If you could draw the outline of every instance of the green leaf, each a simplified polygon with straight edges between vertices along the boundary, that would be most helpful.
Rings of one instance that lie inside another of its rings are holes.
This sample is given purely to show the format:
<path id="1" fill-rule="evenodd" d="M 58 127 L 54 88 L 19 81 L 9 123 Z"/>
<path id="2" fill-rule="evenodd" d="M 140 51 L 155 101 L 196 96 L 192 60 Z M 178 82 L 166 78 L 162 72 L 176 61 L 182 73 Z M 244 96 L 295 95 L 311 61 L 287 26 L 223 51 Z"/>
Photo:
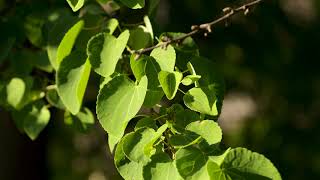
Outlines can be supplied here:
<path id="1" fill-rule="evenodd" d="M 134 129 L 136 131 L 142 128 L 151 128 L 156 130 L 158 128 L 156 124 L 156 120 L 153 119 L 149 117 L 145 117 L 145 118 L 140 119 L 137 123 Z"/>
<path id="2" fill-rule="evenodd" d="M 57 108 L 64 110 L 65 108 L 65 107 L 61 99 L 58 94 L 57 90 L 55 89 L 51 89 L 47 91 L 46 95 L 46 99 L 50 105 L 51 105 Z"/>
<path id="3" fill-rule="evenodd" d="M 125 76 L 117 76 L 114 78 L 101 89 L 97 98 L 97 105 L 96 110 L 98 119 L 104 129 L 117 140 L 116 143 L 120 140 L 129 121 L 137 114 L 141 107 L 143 103 L 145 96 L 147 88 L 148 81 L 147 77 L 142 77 L 140 81 L 139 85 L 137 85 Z"/>
<path id="4" fill-rule="evenodd" d="M 212 145 L 221 142 L 222 138 L 222 131 L 218 124 L 212 120 L 205 120 L 201 121 L 198 121 L 190 123 L 186 128 L 186 130 L 193 132 L 199 135 L 204 139 L 206 140 L 209 145 Z"/>
<path id="5" fill-rule="evenodd" d="M 134 161 L 130 161 L 126 156 L 123 151 L 123 145 L 124 139 L 128 136 L 134 132 L 127 134 L 119 143 L 116 148 L 114 159 L 115 165 L 117 169 L 121 176 L 125 179 L 132 179 L 143 180 L 143 165 Z"/>
<path id="6" fill-rule="evenodd" d="M 113 74 L 115 70 L 117 64 L 125 48 L 128 41 L 130 35 L 128 30 L 123 31 L 118 38 L 106 33 L 101 33 L 91 38 L 88 43 L 87 52 L 91 64 L 95 72 L 102 76 L 107 77 Z"/>
<path id="7" fill-rule="evenodd" d="M 57 54 L 58 48 L 65 35 L 68 31 L 70 29 L 78 22 L 77 18 L 66 15 L 64 12 L 57 12 L 50 15 L 53 17 L 49 17 L 49 20 L 54 19 L 56 19 L 54 24 L 50 29 L 48 33 L 48 38 L 47 51 L 49 59 L 50 62 L 54 69 L 58 69 Z"/>
<path id="8" fill-rule="evenodd" d="M 75 115 L 79 112 L 81 107 L 83 98 L 87 84 L 90 74 L 90 64 L 86 57 L 85 53 L 78 51 L 73 52 L 62 61 L 60 66 L 57 72 L 56 81 L 58 93 L 63 103 L 70 112 Z"/>
<path id="9" fill-rule="evenodd" d="M 215 162 L 211 161 L 208 162 L 207 169 L 211 180 L 228 180 L 235 179 L 258 180 L 265 180 L 269 179 L 276 180 L 281 180 L 281 177 L 278 171 L 274 166 L 271 161 L 264 157 L 264 156 L 246 149 L 244 148 L 234 148 L 228 153 L 220 167 Z"/>
<path id="10" fill-rule="evenodd" d="M 43 45 L 44 38 L 43 37 L 43 33 L 42 29 L 45 22 L 44 15 L 45 14 L 31 14 L 33 15 L 28 15 L 25 19 L 23 24 L 24 30 L 29 41 L 34 45 L 38 47 L 42 47 L 40 46 Z"/>
<path id="11" fill-rule="evenodd" d="M 75 13 L 77 11 L 84 5 L 84 1 L 86 0 L 67 0 L 67 1 L 69 5 Z"/>
<path id="12" fill-rule="evenodd" d="M 150 33 L 146 27 L 141 25 L 140 25 L 135 28 L 130 30 L 130 37 L 128 43 L 129 46 L 134 50 L 138 50 L 149 46 L 152 42 L 152 37 Z"/>
<path id="13" fill-rule="evenodd" d="M 114 18 L 112 18 L 107 21 L 105 27 L 106 25 L 105 30 L 106 28 L 105 32 L 110 34 L 111 35 L 112 35 L 114 31 L 115 31 L 119 24 L 118 20 Z"/>
<path id="14" fill-rule="evenodd" d="M 218 154 L 209 156 L 209 160 L 215 163 L 220 166 L 223 162 L 225 158 L 228 154 L 230 152 L 231 148 L 229 148 L 226 150 L 221 154 L 217 155 Z"/>
<path id="15" fill-rule="evenodd" d="M 140 9 L 144 7 L 145 5 L 145 0 L 120 0 L 123 4 L 132 9 Z"/>
<path id="16" fill-rule="evenodd" d="M 189 62 L 191 62 L 197 75 L 201 75 L 201 80 L 200 78 L 198 82 L 200 85 L 200 87 L 206 87 L 210 89 L 215 92 L 217 109 L 219 113 L 220 114 L 224 97 L 225 85 L 220 68 L 217 63 L 214 63 L 214 62 L 202 57 L 195 57 Z"/>
<path id="17" fill-rule="evenodd" d="M 195 121 L 198 121 L 200 118 L 199 114 L 198 114 L 195 112 L 188 109 L 186 109 L 182 111 L 176 113 L 174 117 L 174 127 L 180 131 L 181 132 L 183 132 L 187 125 Z"/>
<path id="18" fill-rule="evenodd" d="M 50 112 L 41 100 L 38 102 L 34 103 L 24 107 L 21 111 L 18 111 L 13 114 L 13 117 L 18 124 L 17 125 L 18 127 L 23 128 L 23 129 L 30 138 L 30 139 L 35 140 L 48 123 L 50 119 Z"/>
<path id="19" fill-rule="evenodd" d="M 166 71 L 171 72 L 174 70 L 176 59 L 176 54 L 174 49 L 170 44 L 168 47 L 164 48 L 157 48 L 152 51 L 150 55 L 151 56 L 154 58 L 159 65 L 159 66 L 162 71 Z"/>
<path id="20" fill-rule="evenodd" d="M 74 26 L 70 28 L 61 41 L 57 50 L 57 55 L 55 63 L 52 64 L 55 69 L 59 69 L 58 68 L 63 59 L 71 53 L 72 49 L 77 38 L 84 25 L 84 21 L 83 20 L 79 20 Z"/>
<path id="21" fill-rule="evenodd" d="M 161 71 L 160 73 L 159 71 L 158 77 L 159 81 L 164 92 L 168 99 L 171 100 L 175 97 L 176 94 L 183 76 L 182 73 L 178 72 L 173 72 Z"/>
<path id="22" fill-rule="evenodd" d="M 148 16 L 147 15 L 143 17 L 144 21 L 144 22 L 148 32 L 149 32 L 151 39 L 151 44 L 155 43 L 154 42 L 153 39 L 154 41 L 154 35 L 152 25 L 150 20 Z"/>
<path id="23" fill-rule="evenodd" d="M 158 153 L 160 154 L 155 154 L 155 155 L 151 157 L 151 162 L 144 167 L 143 175 L 145 180 L 180 180 L 184 179 L 180 176 L 174 163 L 166 153 Z"/>
<path id="24" fill-rule="evenodd" d="M 201 77 L 200 75 L 188 75 L 182 79 L 181 83 L 186 86 L 188 86 L 198 81 Z"/>
<path id="25" fill-rule="evenodd" d="M 91 128 L 94 124 L 94 117 L 91 111 L 87 108 L 83 108 L 78 114 L 74 115 L 73 116 L 70 112 L 66 111 L 64 115 L 64 120 L 65 124 L 69 125 L 75 128 L 81 132 L 87 132 L 89 128 Z"/>
<path id="26" fill-rule="evenodd" d="M 191 37 L 187 37 L 182 41 L 176 44 L 172 44 L 172 45 L 175 49 L 176 53 L 176 66 L 180 69 L 185 69 L 187 64 L 193 56 L 199 56 L 199 52 L 198 47 L 194 41 Z M 159 39 L 174 39 L 185 35 L 185 33 L 173 32 L 167 32 L 160 35 Z"/>
<path id="27" fill-rule="evenodd" d="M 157 61 L 153 58 L 152 57 L 143 55 L 143 56 L 136 60 L 135 59 L 133 55 L 130 59 L 130 62 L 131 68 L 137 80 L 139 80 L 142 76 L 146 75 L 148 79 L 148 88 L 145 100 L 143 105 L 147 107 L 151 107 L 158 103 L 162 98 L 164 94 L 160 86 L 160 84 L 158 78 L 158 74 L 161 70 L 159 65 Z"/>
<path id="28" fill-rule="evenodd" d="M 202 179 L 200 180 L 205 180 L 209 179 L 207 174 L 208 174 L 206 170 L 207 157 L 198 149 L 194 147 L 186 147 L 188 148 L 181 149 L 177 151 L 175 163 L 179 173 L 184 179 L 188 180 L 192 179 L 195 180 Z"/>
<path id="29" fill-rule="evenodd" d="M 124 152 L 128 158 L 132 161 L 138 162 L 144 164 L 148 163 L 151 159 L 150 158 L 155 152 L 156 151 L 153 145 L 157 139 L 159 139 L 162 135 L 162 133 L 166 130 L 168 126 L 165 124 L 162 126 L 156 131 L 153 129 L 149 128 L 141 129 L 129 135 L 124 138 L 123 149 Z"/>
<path id="30" fill-rule="evenodd" d="M 169 143 L 176 148 L 184 148 L 192 145 L 198 143 L 201 137 L 200 137 L 196 134 L 187 131 L 182 134 L 180 134 L 172 135 L 169 140 Z"/>
<path id="31" fill-rule="evenodd" d="M 8 83 L 6 87 L 7 99 L 8 104 L 15 108 L 16 109 L 18 109 L 18 107 L 21 102 L 22 101 L 25 94 L 26 89 L 26 85 L 23 79 L 17 78 L 12 78 L 9 83 Z"/>
<path id="32" fill-rule="evenodd" d="M 195 111 L 213 116 L 219 115 L 218 114 L 218 110 L 216 104 L 216 96 L 215 94 L 216 92 L 211 86 L 207 88 L 206 87 L 202 88 L 198 88 L 196 87 L 191 89 L 184 95 L 183 99 L 186 106 L 192 110 Z"/>

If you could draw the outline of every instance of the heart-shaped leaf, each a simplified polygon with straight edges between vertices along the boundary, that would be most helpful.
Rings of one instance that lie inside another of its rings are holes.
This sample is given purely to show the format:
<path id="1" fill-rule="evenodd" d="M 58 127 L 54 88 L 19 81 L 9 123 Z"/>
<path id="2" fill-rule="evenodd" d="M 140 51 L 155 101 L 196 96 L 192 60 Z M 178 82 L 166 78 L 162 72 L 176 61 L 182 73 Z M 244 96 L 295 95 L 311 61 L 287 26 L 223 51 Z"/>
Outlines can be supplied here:
<path id="1" fill-rule="evenodd" d="M 160 73 L 159 71 L 158 77 L 159 81 L 164 92 L 168 99 L 171 100 L 175 97 L 176 94 L 183 76 L 182 73 L 178 72 L 173 72 L 161 71 Z"/>
<path id="2" fill-rule="evenodd" d="M 174 69 L 176 61 L 176 54 L 174 49 L 173 46 L 170 45 L 165 48 L 157 48 L 152 51 L 150 55 L 151 56 L 155 59 L 157 63 L 158 63 L 161 70 L 164 71 L 172 72 Z"/>
<path id="3" fill-rule="evenodd" d="M 58 93 L 63 103 L 68 110 L 75 116 L 80 110 L 82 103 L 83 98 L 86 88 L 90 73 L 90 64 L 87 58 L 85 53 L 78 51 L 73 52 L 62 61 L 57 72 L 56 81 Z"/>
<path id="4" fill-rule="evenodd" d="M 13 113 L 13 117 L 19 128 L 23 129 L 30 138 L 30 139 L 35 140 L 48 123 L 50 119 L 50 112 L 41 100 L 37 102 L 26 106 L 24 108 L 17 112 Z"/>
<path id="5" fill-rule="evenodd" d="M 225 157 L 223 162 L 220 166 L 213 161 L 209 160 L 207 167 L 208 172 L 211 180 L 239 179 L 254 180 L 264 180 L 268 179 L 277 180 L 281 180 L 281 177 L 278 171 L 270 161 L 264 156 L 246 149 L 244 148 L 236 148 L 231 150 Z"/>
<path id="6" fill-rule="evenodd" d="M 128 123 L 139 111 L 143 103 L 146 94 L 148 81 L 146 76 L 142 77 L 140 81 L 139 85 L 137 85 L 125 76 L 121 75 L 115 77 L 110 81 L 101 89 L 97 98 L 97 105 L 96 110 L 98 119 L 102 126 L 113 138 L 113 142 L 118 142 L 121 138 Z"/>
<path id="7" fill-rule="evenodd" d="M 87 52 L 91 65 L 95 72 L 102 76 L 107 77 L 113 74 L 115 70 L 117 64 L 125 48 L 129 38 L 129 32 L 130 31 L 126 30 L 125 31 L 121 33 L 119 37 L 117 38 L 107 33 L 101 33 L 91 38 L 88 43 Z"/>
<path id="8" fill-rule="evenodd" d="M 148 46 L 152 43 L 152 36 L 148 30 L 145 26 L 139 25 L 139 26 L 135 28 L 130 30 L 130 37 L 128 43 L 128 44 L 132 49 L 137 50 L 144 48 Z"/>
<path id="9" fill-rule="evenodd" d="M 198 81 L 201 77 L 200 75 L 187 75 L 186 78 L 185 76 L 181 82 L 183 85 L 188 86 Z"/>

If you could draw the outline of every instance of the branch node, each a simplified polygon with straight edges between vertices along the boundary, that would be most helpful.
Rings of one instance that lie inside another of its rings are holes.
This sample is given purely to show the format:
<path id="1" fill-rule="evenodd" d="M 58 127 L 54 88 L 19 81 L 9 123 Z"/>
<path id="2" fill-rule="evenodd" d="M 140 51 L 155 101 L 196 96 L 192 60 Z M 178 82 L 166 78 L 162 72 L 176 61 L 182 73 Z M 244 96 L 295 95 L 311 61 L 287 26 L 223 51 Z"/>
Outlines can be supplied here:
<path id="1" fill-rule="evenodd" d="M 192 25 L 191 28 L 192 31 L 199 29 L 199 26 L 197 25 Z"/>

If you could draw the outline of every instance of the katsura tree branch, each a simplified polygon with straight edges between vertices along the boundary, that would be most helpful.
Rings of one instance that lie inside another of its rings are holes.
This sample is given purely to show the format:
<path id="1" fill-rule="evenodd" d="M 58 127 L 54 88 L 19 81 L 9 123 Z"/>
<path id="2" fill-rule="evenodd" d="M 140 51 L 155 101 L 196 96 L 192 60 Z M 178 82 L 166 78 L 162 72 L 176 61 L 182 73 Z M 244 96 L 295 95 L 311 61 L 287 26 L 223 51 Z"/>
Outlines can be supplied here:
<path id="1" fill-rule="evenodd" d="M 227 7 L 223 9 L 224 15 L 213 21 L 208 23 L 206 23 L 199 25 L 193 25 L 191 28 L 192 31 L 181 36 L 176 38 L 167 40 L 160 43 L 154 46 L 149 47 L 144 49 L 133 51 L 131 51 L 135 54 L 140 55 L 147 52 L 151 51 L 154 49 L 162 47 L 166 47 L 171 44 L 178 43 L 185 39 L 194 35 L 201 32 L 204 32 L 204 35 L 207 36 L 207 34 L 212 32 L 212 27 L 217 24 L 224 22 L 229 19 L 233 16 L 241 12 L 243 12 L 246 16 L 249 12 L 249 9 L 254 6 L 262 2 L 264 0 L 256 0 L 242 5 L 236 8 Z"/>

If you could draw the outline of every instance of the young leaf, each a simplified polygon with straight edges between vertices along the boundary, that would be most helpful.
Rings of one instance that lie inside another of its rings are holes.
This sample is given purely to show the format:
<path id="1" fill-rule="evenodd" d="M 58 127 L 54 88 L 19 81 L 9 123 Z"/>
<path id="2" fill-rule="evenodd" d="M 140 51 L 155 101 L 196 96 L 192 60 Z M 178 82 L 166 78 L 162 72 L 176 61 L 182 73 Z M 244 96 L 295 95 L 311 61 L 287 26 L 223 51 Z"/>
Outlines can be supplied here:
<path id="1" fill-rule="evenodd" d="M 172 72 L 174 69 L 176 61 L 176 54 L 174 49 L 170 44 L 168 47 L 164 48 L 157 48 L 152 51 L 150 55 L 151 56 L 155 59 L 157 63 L 158 63 L 161 70 L 164 71 Z"/>
<path id="2" fill-rule="evenodd" d="M 94 117 L 91 111 L 87 108 L 83 108 L 78 114 L 74 115 L 73 116 L 70 112 L 66 111 L 65 110 L 64 119 L 65 124 L 73 126 L 75 128 L 81 132 L 87 132 L 89 128 L 93 126 L 94 124 Z"/>
<path id="3" fill-rule="evenodd" d="M 57 50 L 57 55 L 55 63 L 52 64 L 55 69 L 59 69 L 58 68 L 61 62 L 64 58 L 70 54 L 77 37 L 79 37 L 78 36 L 84 25 L 84 21 L 80 20 L 74 26 L 70 28 L 61 41 Z"/>
<path id="4" fill-rule="evenodd" d="M 182 79 L 181 83 L 186 86 L 188 86 L 198 81 L 201 77 L 200 75 L 188 75 Z"/>
<path id="5" fill-rule="evenodd" d="M 115 164 L 116 167 L 121 176 L 125 179 L 133 179 L 142 180 L 143 178 L 143 165 L 134 161 L 130 161 L 126 156 L 123 151 L 123 145 L 124 139 L 131 134 L 135 132 L 133 132 L 124 136 L 117 146 L 115 152 L 114 160 Z"/>
<path id="6" fill-rule="evenodd" d="M 224 159 L 223 163 L 219 167 L 214 161 L 209 160 L 207 167 L 208 172 L 211 180 L 237 179 L 255 180 L 260 179 L 264 179 L 281 180 L 281 177 L 278 171 L 270 161 L 264 156 L 246 149 L 244 148 L 234 148 L 228 153 Z"/>
<path id="7" fill-rule="evenodd" d="M 50 112 L 41 100 L 38 102 L 34 103 L 26 106 L 20 111 L 13 113 L 13 117 L 18 127 L 22 128 L 30 138 L 30 139 L 34 140 L 38 137 L 39 133 L 43 130 L 48 123 L 50 119 Z"/>
<path id="8" fill-rule="evenodd" d="M 75 13 L 77 11 L 84 5 L 84 1 L 86 0 L 67 0 L 67 1 L 69 5 Z"/>
<path id="9" fill-rule="evenodd" d="M 155 154 L 155 155 L 151 157 L 151 162 L 144 167 L 143 175 L 144 179 L 149 180 L 182 180 L 184 179 L 180 176 L 174 163 L 169 156 L 165 153 L 158 153 L 160 154 Z"/>
<path id="10" fill-rule="evenodd" d="M 145 96 L 147 88 L 148 81 L 146 76 L 142 77 L 140 81 L 139 85 L 137 85 L 125 76 L 117 76 L 110 81 L 101 89 L 97 98 L 97 105 L 96 110 L 98 119 L 102 126 L 108 133 L 114 137 L 114 142 L 118 142 L 121 138 L 128 123 L 137 113 L 140 109 L 143 103 Z"/>
<path id="11" fill-rule="evenodd" d="M 145 5 L 145 0 L 120 0 L 123 4 L 132 9 L 140 9 L 144 7 Z"/>
<path id="12" fill-rule="evenodd" d="M 119 59 L 121 56 L 125 48 L 129 38 L 129 30 L 124 30 L 126 31 L 122 32 L 118 38 L 106 33 L 101 33 L 93 37 L 89 40 L 87 48 L 87 52 L 91 65 L 95 72 L 104 77 L 107 77 L 113 74 L 114 72 Z"/>
<path id="13" fill-rule="evenodd" d="M 178 170 L 178 171 L 183 178 L 187 180 L 199 180 L 199 179 L 203 180 L 207 180 L 209 179 L 206 165 L 208 157 L 207 157 L 198 149 L 194 147 L 186 147 L 188 148 L 181 149 L 177 151 L 175 163 Z"/>
<path id="14" fill-rule="evenodd" d="M 212 88 L 210 87 L 206 88 L 196 88 L 198 87 L 190 89 L 184 96 L 183 99 L 186 106 L 192 110 L 195 111 L 213 116 L 219 115 L 218 114 L 218 110 L 216 106 L 216 97 L 215 95 L 216 91 Z"/>
<path id="15" fill-rule="evenodd" d="M 73 52 L 62 61 L 57 73 L 56 77 L 56 81 L 58 93 L 63 103 L 68 110 L 75 116 L 80 110 L 83 98 L 89 77 L 90 73 L 90 64 L 87 58 L 85 53 L 78 51 Z"/>
<path id="16" fill-rule="evenodd" d="M 174 98 L 179 87 L 179 85 L 181 81 L 183 76 L 182 73 L 178 72 L 173 72 L 161 71 L 160 73 L 159 71 L 158 77 L 159 81 L 164 92 L 168 99 L 171 100 Z"/>
<path id="17" fill-rule="evenodd" d="M 202 138 L 206 140 L 209 145 L 215 144 L 220 142 L 222 139 L 222 133 L 221 129 L 217 123 L 211 120 L 204 120 L 202 121 L 198 121 L 190 123 L 186 128 L 186 130 L 193 132 L 201 136 Z"/>

